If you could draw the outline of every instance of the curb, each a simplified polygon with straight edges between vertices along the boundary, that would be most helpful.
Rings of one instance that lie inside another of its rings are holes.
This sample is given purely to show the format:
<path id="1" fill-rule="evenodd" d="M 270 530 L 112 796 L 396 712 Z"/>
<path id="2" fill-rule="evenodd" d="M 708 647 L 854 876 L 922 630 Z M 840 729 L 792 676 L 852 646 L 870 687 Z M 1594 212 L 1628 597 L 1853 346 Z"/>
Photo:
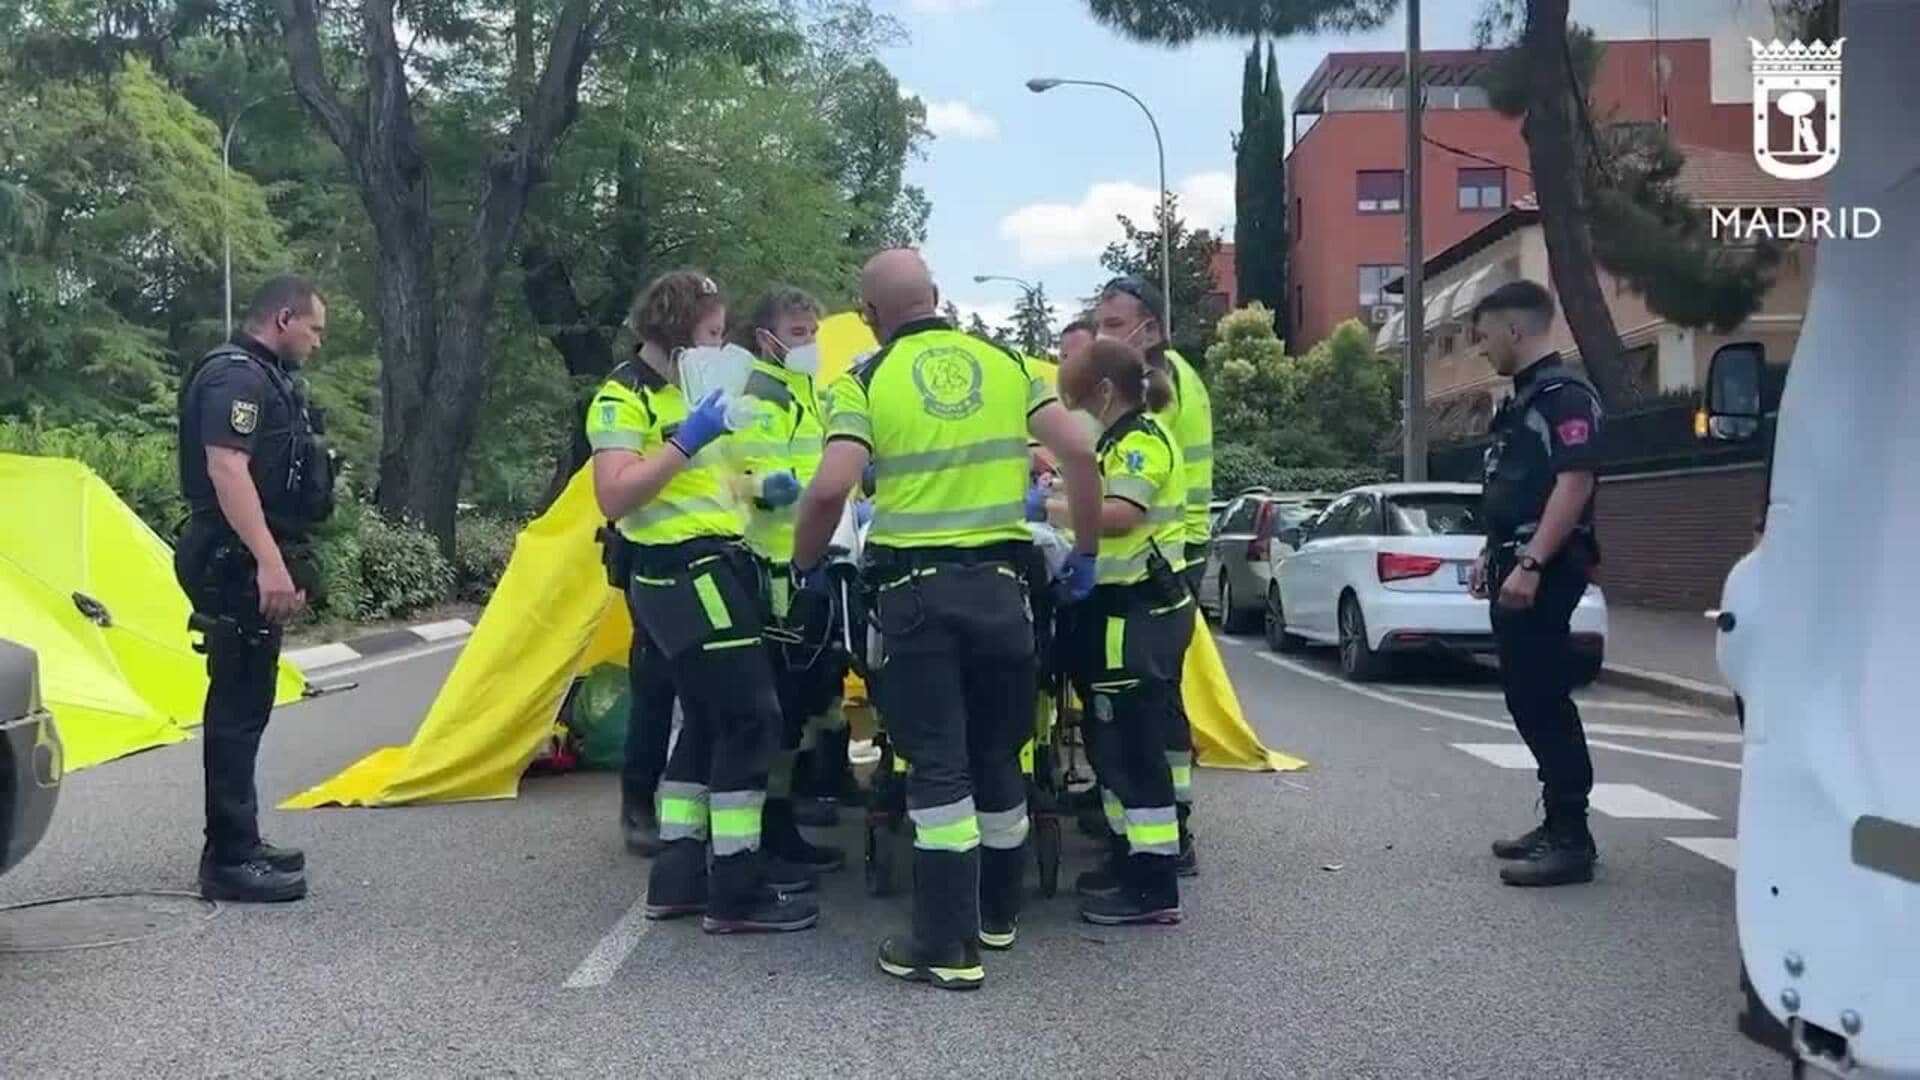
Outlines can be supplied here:
<path id="1" fill-rule="evenodd" d="M 1604 664 L 1599 680 L 1601 683 L 1637 690 L 1680 703 L 1717 709 L 1729 713 L 1735 712 L 1735 695 L 1726 687 L 1662 673 L 1616 664 Z"/>
<path id="2" fill-rule="evenodd" d="M 475 627 L 465 619 L 454 619 L 365 635 L 348 641 L 316 645 L 286 651 L 281 658 L 308 676 L 376 655 L 464 638 L 471 635 Z"/>

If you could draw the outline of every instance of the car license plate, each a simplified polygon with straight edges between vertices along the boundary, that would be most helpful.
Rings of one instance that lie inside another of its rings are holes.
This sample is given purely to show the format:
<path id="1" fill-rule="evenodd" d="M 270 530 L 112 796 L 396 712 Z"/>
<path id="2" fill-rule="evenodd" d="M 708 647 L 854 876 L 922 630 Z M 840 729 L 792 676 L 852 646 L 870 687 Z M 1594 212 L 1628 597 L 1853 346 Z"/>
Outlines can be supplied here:
<path id="1" fill-rule="evenodd" d="M 1457 582 L 1462 586 L 1469 585 L 1472 563 L 1468 562 L 1458 562 L 1456 566 Z"/>

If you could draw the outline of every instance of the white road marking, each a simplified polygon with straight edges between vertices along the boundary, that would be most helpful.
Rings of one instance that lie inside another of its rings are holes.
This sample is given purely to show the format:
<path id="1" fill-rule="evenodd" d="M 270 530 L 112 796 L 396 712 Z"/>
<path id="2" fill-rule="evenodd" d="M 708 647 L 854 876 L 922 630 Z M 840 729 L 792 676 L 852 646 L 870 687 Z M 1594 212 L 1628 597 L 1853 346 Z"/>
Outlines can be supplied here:
<path id="1" fill-rule="evenodd" d="M 1234 647 L 1238 647 L 1244 644 L 1243 640 L 1221 633 L 1217 633 L 1214 635 L 1216 643 Z"/>
<path id="2" fill-rule="evenodd" d="M 1611 700 L 1577 696 L 1576 700 L 1581 709 L 1604 709 L 1639 712 L 1648 714 L 1705 719 L 1711 719 L 1715 714 L 1698 709 L 1661 704 Z M 1402 692 L 1426 696 L 1470 700 L 1503 701 L 1505 696 L 1499 691 L 1416 686 L 1405 686 L 1400 688 Z"/>
<path id="3" fill-rule="evenodd" d="M 1340 687 L 1350 692 L 1381 702 L 1463 723 L 1512 734 L 1513 728 L 1510 722 L 1492 720 L 1394 696 L 1365 686 L 1357 685 L 1272 654 L 1255 653 L 1260 659 L 1310 679 Z M 1742 770 L 1740 764 L 1589 739 L 1588 746 L 1633 755 L 1735 771 Z"/>
<path id="4" fill-rule="evenodd" d="M 330 666 L 353 662 L 361 658 L 361 653 L 342 643 L 331 643 L 286 651 L 283 655 L 284 660 L 304 673 L 310 672 Z"/>
<path id="5" fill-rule="evenodd" d="M 1738 868 L 1737 838 L 1709 837 L 1666 837 L 1669 842 L 1702 856 L 1733 870 Z"/>
<path id="6" fill-rule="evenodd" d="M 1472 755 L 1499 768 L 1518 770 L 1533 770 L 1537 768 L 1537 764 L 1529 748 L 1524 743 L 1453 743 L 1453 748 Z"/>
<path id="7" fill-rule="evenodd" d="M 653 924 L 645 918 L 646 896 L 644 890 L 623 916 L 602 938 L 562 985 L 569 989 L 582 989 L 603 986 L 609 982 Z"/>
<path id="8" fill-rule="evenodd" d="M 1646 819 L 1716 821 L 1715 815 L 1669 798 L 1636 784 L 1624 783 L 1595 783 L 1589 799 L 1592 808 L 1611 817 L 1623 819 Z"/>
<path id="9" fill-rule="evenodd" d="M 1724 732 L 1666 729 L 1646 726 L 1602 723 L 1582 723 L 1588 733 L 1627 737 L 1727 745 L 1736 745 L 1742 743 L 1742 736 L 1736 732 Z"/>

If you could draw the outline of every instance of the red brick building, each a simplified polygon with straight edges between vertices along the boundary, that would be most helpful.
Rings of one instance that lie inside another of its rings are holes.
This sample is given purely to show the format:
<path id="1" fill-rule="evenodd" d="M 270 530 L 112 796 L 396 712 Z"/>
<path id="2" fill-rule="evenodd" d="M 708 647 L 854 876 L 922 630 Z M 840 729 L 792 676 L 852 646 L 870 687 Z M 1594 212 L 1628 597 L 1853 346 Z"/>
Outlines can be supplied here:
<path id="1" fill-rule="evenodd" d="M 1399 301 L 1380 290 L 1404 272 L 1405 189 L 1404 56 L 1400 52 L 1330 53 L 1294 99 L 1294 142 L 1287 161 L 1290 200 L 1289 267 L 1294 341 L 1302 350 L 1327 336 L 1338 323 L 1357 316 L 1377 329 Z M 1426 258 L 1447 249 L 1497 218 L 1532 188 L 1527 153 L 1518 122 L 1493 110 L 1480 81 L 1496 57 L 1491 51 L 1456 50 L 1424 53 L 1423 247 Z M 1667 123 L 1677 142 L 1747 152 L 1752 138 L 1746 103 L 1714 101 L 1711 42 L 1700 40 L 1607 42 L 1592 94 L 1598 119 Z"/>

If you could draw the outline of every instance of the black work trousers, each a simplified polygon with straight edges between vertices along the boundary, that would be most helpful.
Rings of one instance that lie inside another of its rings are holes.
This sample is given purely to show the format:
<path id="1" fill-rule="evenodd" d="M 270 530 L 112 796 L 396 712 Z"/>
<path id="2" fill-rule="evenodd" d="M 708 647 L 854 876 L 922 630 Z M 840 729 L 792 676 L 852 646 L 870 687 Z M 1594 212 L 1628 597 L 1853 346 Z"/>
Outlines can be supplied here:
<path id="1" fill-rule="evenodd" d="M 664 655 L 683 720 L 660 782 L 661 837 L 667 846 L 650 867 L 649 895 L 681 897 L 699 894 L 698 880 L 707 877 L 707 910 L 718 918 L 744 918 L 759 902 L 765 880 L 759 841 L 769 761 L 780 721 L 779 704 L 762 634 L 761 578 L 751 556 L 735 545 L 716 541 L 640 549 L 628 598 L 634 618 Z"/>
<path id="2" fill-rule="evenodd" d="M 1033 733 L 1036 672 L 1033 627 L 1019 565 L 1013 561 L 934 565 L 910 572 L 879 570 L 875 614 L 886 645 L 885 674 L 876 684 L 877 702 L 890 738 L 908 763 L 907 804 L 915 828 L 913 937 L 919 947 L 934 951 L 974 941 L 983 917 L 1002 926 L 1018 914 L 1028 822 L 1020 749 Z"/>
<path id="3" fill-rule="evenodd" d="M 1594 773 L 1578 709 L 1572 698 L 1576 658 L 1571 644 L 1570 618 L 1589 584 L 1585 563 L 1578 556 L 1563 556 L 1544 566 L 1535 600 L 1529 608 L 1514 611 L 1499 603 L 1499 587 L 1512 568 L 1508 559 L 1495 558 L 1490 582 L 1492 626 L 1498 650 L 1505 701 L 1517 729 L 1536 760 L 1549 826 L 1582 833 Z"/>
<path id="4" fill-rule="evenodd" d="M 653 807 L 670 745 L 675 692 L 671 668 L 665 657 L 640 627 L 636 626 L 629 657 L 630 707 L 621 780 L 623 808 Z"/>
<path id="5" fill-rule="evenodd" d="M 1101 587 L 1070 613 L 1072 679 L 1083 705 L 1083 731 L 1116 840 L 1116 854 L 1123 850 L 1128 856 L 1123 883 L 1151 906 L 1170 906 L 1178 902 L 1175 861 L 1180 851 L 1176 793 L 1190 769 L 1189 734 L 1180 705 L 1180 672 L 1195 624 L 1193 599 L 1185 595 L 1173 604 L 1153 586 Z"/>
<path id="6" fill-rule="evenodd" d="M 213 580 L 209 576 L 217 547 L 240 543 L 224 528 L 198 521 L 189 525 L 175 551 L 175 574 L 199 614 L 219 620 L 219 627 L 204 633 L 209 681 L 203 712 L 202 742 L 204 782 L 205 854 L 215 866 L 242 863 L 259 845 L 256 764 L 260 745 L 274 703 L 282 638 L 282 628 L 266 623 L 260 615 L 251 559 L 236 557 L 216 561 L 223 572 L 237 580 Z"/>

